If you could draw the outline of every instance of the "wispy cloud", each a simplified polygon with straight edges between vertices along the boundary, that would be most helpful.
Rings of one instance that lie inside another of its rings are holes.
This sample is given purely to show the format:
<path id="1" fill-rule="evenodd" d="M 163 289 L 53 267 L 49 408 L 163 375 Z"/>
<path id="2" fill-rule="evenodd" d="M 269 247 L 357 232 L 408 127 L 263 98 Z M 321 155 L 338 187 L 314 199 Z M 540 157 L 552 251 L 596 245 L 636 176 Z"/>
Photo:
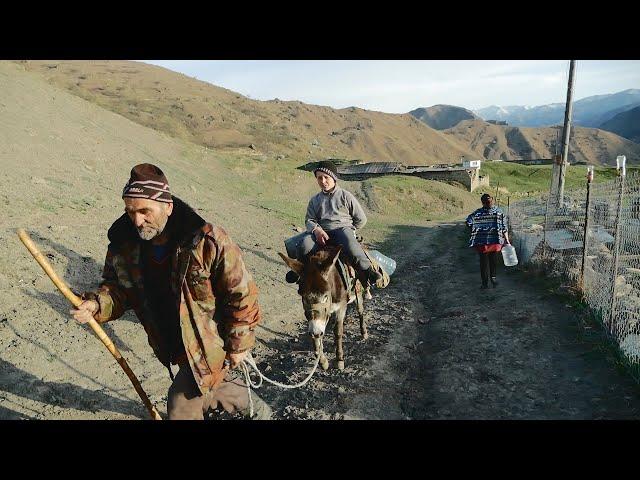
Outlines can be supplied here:
<path id="1" fill-rule="evenodd" d="M 350 106 L 395 113 L 404 113 L 416 108 L 442 103 L 475 109 L 491 105 L 537 105 L 565 101 L 568 61 L 475 60 L 465 61 L 196 61 L 174 61 L 147 61 L 261 100 L 277 98 L 342 108 Z M 578 61 L 575 98 L 599 94 L 612 93 L 629 88 L 640 88 L 640 61 Z"/>

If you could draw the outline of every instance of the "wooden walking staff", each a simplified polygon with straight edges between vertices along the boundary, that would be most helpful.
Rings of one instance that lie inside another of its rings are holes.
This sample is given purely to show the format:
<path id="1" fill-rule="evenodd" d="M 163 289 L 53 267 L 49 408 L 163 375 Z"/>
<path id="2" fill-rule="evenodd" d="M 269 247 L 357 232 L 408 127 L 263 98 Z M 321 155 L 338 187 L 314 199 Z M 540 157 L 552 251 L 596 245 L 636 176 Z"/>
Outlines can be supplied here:
<path id="1" fill-rule="evenodd" d="M 131 381 L 136 391 L 154 420 L 163 420 L 159 413 L 150 401 L 137 378 L 122 355 L 96 320 L 92 318 L 88 323 L 96 335 L 115 358 Z M 67 285 L 60 279 L 48 261 L 38 249 L 29 236 L 23 229 L 18 229 L 17 233 L 20 239 L 45 272 L 64 296 L 72 303 L 74 307 L 78 307 L 83 301 L 71 291 Z"/>

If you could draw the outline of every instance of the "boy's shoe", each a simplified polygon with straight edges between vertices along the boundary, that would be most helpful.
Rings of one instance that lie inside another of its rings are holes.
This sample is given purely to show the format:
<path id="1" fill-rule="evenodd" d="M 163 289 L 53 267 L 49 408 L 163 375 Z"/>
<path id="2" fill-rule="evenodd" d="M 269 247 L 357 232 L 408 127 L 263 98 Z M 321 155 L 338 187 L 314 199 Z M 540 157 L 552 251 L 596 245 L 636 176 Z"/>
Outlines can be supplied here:
<path id="1" fill-rule="evenodd" d="M 494 288 L 496 288 L 498 284 L 496 277 L 491 277 L 491 281 L 493 289 Z"/>
<path id="2" fill-rule="evenodd" d="M 480 288 L 483 289 L 488 289 L 488 284 L 483 283 Z"/>

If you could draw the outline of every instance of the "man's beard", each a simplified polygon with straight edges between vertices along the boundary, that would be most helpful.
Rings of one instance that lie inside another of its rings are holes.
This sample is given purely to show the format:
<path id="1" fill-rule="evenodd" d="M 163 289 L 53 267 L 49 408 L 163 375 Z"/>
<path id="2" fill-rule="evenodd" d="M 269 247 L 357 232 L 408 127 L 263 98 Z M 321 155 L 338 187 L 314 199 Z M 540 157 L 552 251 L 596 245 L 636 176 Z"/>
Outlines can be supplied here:
<path id="1" fill-rule="evenodd" d="M 156 237 L 160 235 L 164 230 L 168 220 L 168 216 L 167 215 L 158 226 L 144 226 L 141 228 L 137 228 L 137 232 L 142 240 L 151 240 Z"/>

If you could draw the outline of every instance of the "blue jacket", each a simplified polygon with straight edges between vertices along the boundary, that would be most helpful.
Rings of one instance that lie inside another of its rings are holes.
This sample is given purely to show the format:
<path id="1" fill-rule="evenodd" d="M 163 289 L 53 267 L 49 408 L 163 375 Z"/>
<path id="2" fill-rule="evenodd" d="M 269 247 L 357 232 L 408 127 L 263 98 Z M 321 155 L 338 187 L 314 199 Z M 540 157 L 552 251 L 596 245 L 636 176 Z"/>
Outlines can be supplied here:
<path id="1" fill-rule="evenodd" d="M 507 223 L 504 214 L 500 208 L 494 206 L 488 209 L 484 207 L 478 209 L 469 215 L 466 220 L 467 225 L 471 227 L 471 235 L 469 243 L 469 247 L 473 247 L 477 245 L 504 244 L 505 240 L 504 233 L 508 232 Z"/>

